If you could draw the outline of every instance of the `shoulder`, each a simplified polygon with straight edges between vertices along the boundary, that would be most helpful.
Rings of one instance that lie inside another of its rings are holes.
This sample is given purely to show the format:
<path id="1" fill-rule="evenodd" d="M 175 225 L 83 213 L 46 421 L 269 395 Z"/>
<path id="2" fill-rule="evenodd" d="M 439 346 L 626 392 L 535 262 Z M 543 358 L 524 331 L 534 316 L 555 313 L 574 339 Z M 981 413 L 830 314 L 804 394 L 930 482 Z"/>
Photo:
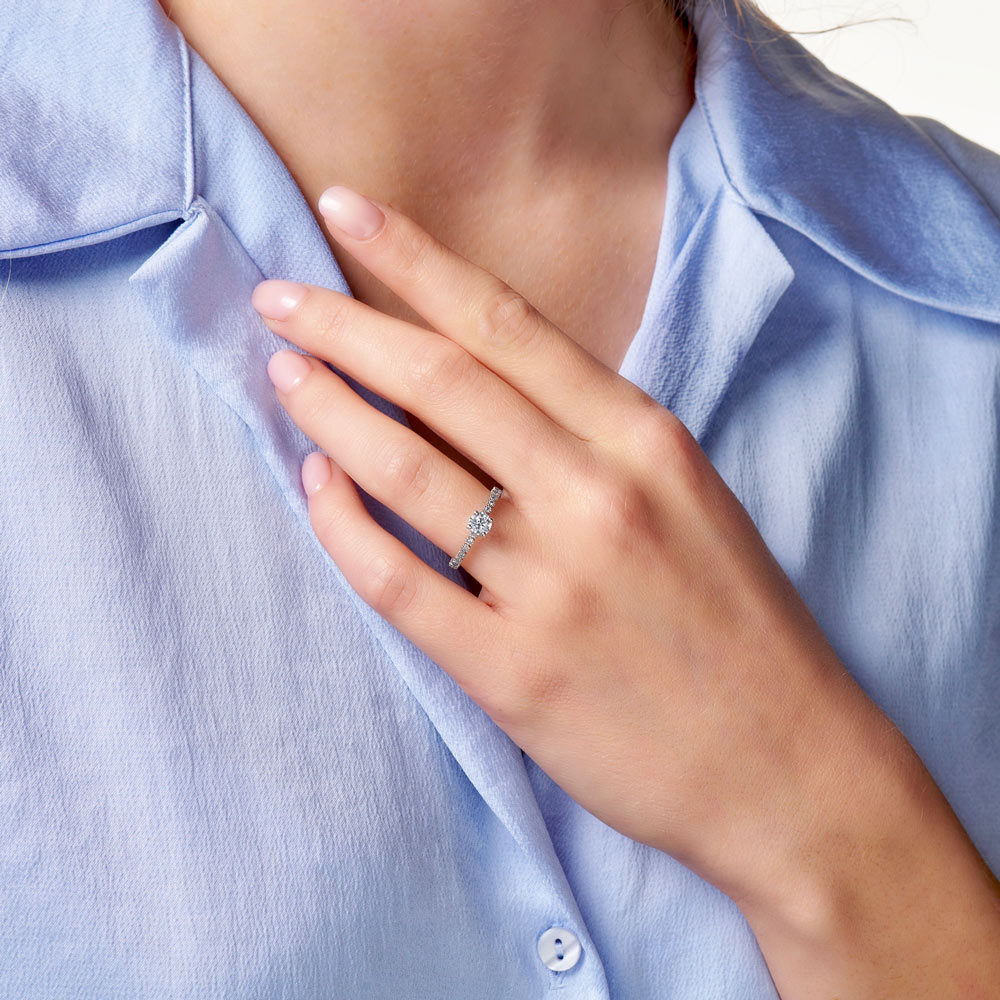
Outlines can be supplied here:
<path id="1" fill-rule="evenodd" d="M 1000 154 L 982 146 L 951 129 L 937 120 L 921 116 L 911 115 L 906 117 L 910 123 L 937 146 L 940 153 L 964 179 L 967 192 L 975 201 L 977 195 L 989 208 L 995 217 L 1000 218 Z"/>
<path id="2" fill-rule="evenodd" d="M 731 188 L 755 213 L 774 219 L 802 233 L 830 255 L 889 291 L 954 314 L 1000 323 L 1000 157 L 930 118 L 903 114 L 853 82 L 836 74 L 790 35 L 763 18 L 737 18 L 729 0 L 703 5 L 696 21 L 699 49 L 696 89 Z"/>

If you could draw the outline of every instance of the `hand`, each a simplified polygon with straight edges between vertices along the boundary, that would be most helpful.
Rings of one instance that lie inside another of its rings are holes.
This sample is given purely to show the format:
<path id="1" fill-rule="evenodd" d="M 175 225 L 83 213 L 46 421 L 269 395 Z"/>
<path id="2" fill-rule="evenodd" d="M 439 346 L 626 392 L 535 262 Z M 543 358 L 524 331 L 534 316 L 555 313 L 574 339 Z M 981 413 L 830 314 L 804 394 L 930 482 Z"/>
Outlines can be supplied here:
<path id="1" fill-rule="evenodd" d="M 255 288 L 253 301 L 273 331 L 316 357 L 281 350 L 268 365 L 280 401 L 296 424 L 336 463 L 314 452 L 303 465 L 311 523 L 320 541 L 362 598 L 431 657 L 560 785 L 596 817 L 628 836 L 664 850 L 734 896 L 753 891 L 780 873 L 790 851 L 805 843 L 834 786 L 848 787 L 856 752 L 902 752 L 903 738 L 851 679 L 745 512 L 682 422 L 648 395 L 594 358 L 501 280 L 448 249 L 399 212 L 337 188 L 338 218 L 328 224 L 337 241 L 434 328 L 424 330 L 329 289 L 268 281 Z M 482 482 L 413 431 L 371 407 L 316 358 L 322 358 L 416 416 L 503 486 L 490 534 L 477 540 L 461 564 L 483 587 L 479 597 L 427 566 L 368 516 L 352 479 L 452 556 L 465 541 L 467 520 L 489 495 Z M 357 222 L 368 223 L 364 239 L 349 235 Z"/>

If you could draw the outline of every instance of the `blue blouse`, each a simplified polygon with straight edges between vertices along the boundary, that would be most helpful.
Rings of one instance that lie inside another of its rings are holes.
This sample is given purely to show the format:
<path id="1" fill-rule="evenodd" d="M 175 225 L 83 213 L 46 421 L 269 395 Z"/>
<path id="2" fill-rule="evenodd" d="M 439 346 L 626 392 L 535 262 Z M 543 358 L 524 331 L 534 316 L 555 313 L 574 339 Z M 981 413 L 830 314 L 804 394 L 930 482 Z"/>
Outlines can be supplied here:
<path id="1" fill-rule="evenodd" d="M 357 598 L 310 528 L 298 467 L 313 445 L 278 403 L 264 366 L 283 342 L 253 312 L 249 293 L 263 277 L 290 278 L 350 292 L 308 203 L 253 121 L 152 0 L 50 5 L 8 0 L 0 26 L 4 84 L 0 93 L 0 687 L 0 997 L 27 1000 L 282 998 L 534 998 L 558 989 L 566 1000 L 773 1000 L 778 996 L 751 931 L 734 903 L 672 858 L 608 828 L 566 796 L 437 665 Z M 696 6 L 697 99 L 672 144 L 659 250 L 643 318 L 619 371 L 683 419 L 743 504 L 853 676 L 913 743 L 991 868 L 1000 872 L 1000 158 L 929 119 L 903 115 L 827 69 L 794 40 L 718 1 Z M 448 557 L 367 495 L 370 512 L 436 569 L 462 583 Z M 368 401 L 403 422 L 400 408 L 351 382 Z M 560 962 L 537 949 L 557 936 L 567 957 Z"/>

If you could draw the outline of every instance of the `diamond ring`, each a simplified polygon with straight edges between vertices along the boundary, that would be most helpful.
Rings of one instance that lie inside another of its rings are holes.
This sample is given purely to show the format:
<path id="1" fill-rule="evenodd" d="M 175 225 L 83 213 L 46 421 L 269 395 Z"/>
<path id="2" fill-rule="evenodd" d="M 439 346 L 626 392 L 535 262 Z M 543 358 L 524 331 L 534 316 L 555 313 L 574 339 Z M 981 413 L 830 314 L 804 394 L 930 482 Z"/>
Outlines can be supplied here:
<path id="1" fill-rule="evenodd" d="M 482 510 L 477 510 L 470 516 L 467 527 L 469 532 L 469 536 L 458 553 L 449 562 L 450 569 L 457 569 L 471 547 L 476 538 L 486 535 L 493 526 L 493 520 L 490 513 L 503 492 L 502 487 L 494 486 L 486 503 Z"/>

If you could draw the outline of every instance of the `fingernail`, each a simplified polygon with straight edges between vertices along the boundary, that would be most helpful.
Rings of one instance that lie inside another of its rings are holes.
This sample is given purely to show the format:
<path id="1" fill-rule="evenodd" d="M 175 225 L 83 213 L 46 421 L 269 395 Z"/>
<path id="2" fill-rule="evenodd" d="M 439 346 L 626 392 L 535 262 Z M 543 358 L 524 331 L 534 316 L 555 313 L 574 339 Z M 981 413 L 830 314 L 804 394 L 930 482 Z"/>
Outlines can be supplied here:
<path id="1" fill-rule="evenodd" d="M 272 355 L 267 366 L 267 372 L 274 386 L 283 393 L 287 393 L 311 370 L 308 362 L 302 355 L 295 351 L 287 349 L 283 349 Z"/>
<path id="2" fill-rule="evenodd" d="M 327 457 L 321 451 L 315 451 L 306 456 L 301 467 L 301 479 L 303 487 L 307 494 L 314 494 L 331 480 L 331 466 Z"/>
<path id="3" fill-rule="evenodd" d="M 320 197 L 318 207 L 326 218 L 354 239 L 365 240 L 372 238 L 381 228 L 385 219 L 380 209 L 367 199 L 348 188 L 341 186 L 333 186 L 324 191 Z"/>
<path id="4" fill-rule="evenodd" d="M 251 303 L 258 313 L 267 318 L 277 320 L 286 320 L 305 295 L 306 289 L 303 285 L 290 281 L 270 279 L 259 283 L 252 292 Z"/>

